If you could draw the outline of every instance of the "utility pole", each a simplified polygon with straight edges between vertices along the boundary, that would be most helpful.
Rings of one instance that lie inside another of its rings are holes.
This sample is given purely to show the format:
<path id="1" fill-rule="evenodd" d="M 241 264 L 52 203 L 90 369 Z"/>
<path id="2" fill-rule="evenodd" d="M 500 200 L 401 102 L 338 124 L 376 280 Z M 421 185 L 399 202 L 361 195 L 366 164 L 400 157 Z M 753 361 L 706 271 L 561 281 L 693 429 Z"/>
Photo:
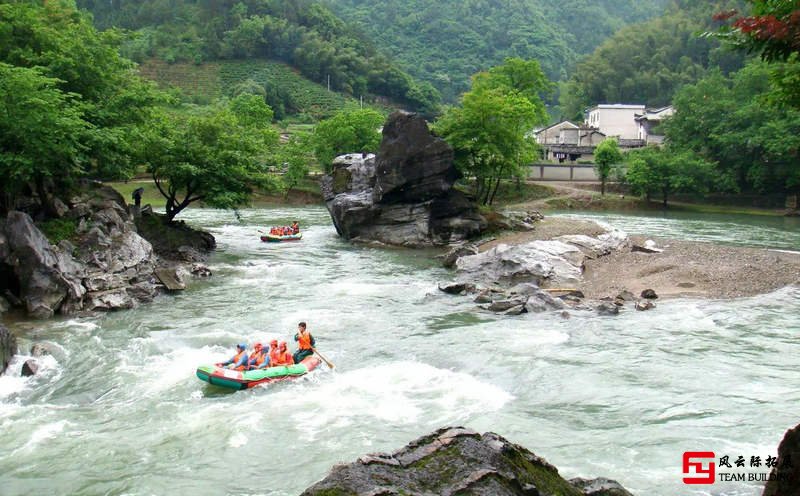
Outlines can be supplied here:
<path id="1" fill-rule="evenodd" d="M 330 76 L 328 73 L 327 78 L 327 89 L 330 93 Z"/>

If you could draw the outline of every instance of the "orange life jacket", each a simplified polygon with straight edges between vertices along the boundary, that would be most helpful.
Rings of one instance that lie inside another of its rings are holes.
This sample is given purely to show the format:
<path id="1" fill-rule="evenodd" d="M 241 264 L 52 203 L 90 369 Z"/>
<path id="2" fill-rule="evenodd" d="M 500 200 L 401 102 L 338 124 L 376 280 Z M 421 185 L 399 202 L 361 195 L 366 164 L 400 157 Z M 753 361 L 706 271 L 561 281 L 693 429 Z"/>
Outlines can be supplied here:
<path id="1" fill-rule="evenodd" d="M 290 365 L 294 364 L 293 355 L 287 350 L 285 352 L 277 354 L 276 361 L 273 365 Z"/>
<path id="2" fill-rule="evenodd" d="M 311 339 L 311 334 L 307 331 L 303 332 L 298 332 L 298 346 L 299 350 L 312 350 Z"/>
<path id="3" fill-rule="evenodd" d="M 246 352 L 242 351 L 234 356 L 233 361 L 234 364 L 238 362 L 242 357 L 242 354 L 246 356 Z M 246 364 L 232 369 L 238 371 L 243 371 L 247 369 L 247 363 L 244 363 Z"/>
<path id="4" fill-rule="evenodd" d="M 254 364 L 256 367 L 260 367 L 266 360 L 267 359 L 267 355 L 262 351 L 255 354 L 256 356 L 255 355 L 256 360 L 255 360 Z"/>
<path id="5" fill-rule="evenodd" d="M 279 353 L 278 348 L 274 348 L 269 351 L 269 355 L 270 363 L 271 366 L 275 366 L 278 365 L 279 355 L 280 357 Z"/>

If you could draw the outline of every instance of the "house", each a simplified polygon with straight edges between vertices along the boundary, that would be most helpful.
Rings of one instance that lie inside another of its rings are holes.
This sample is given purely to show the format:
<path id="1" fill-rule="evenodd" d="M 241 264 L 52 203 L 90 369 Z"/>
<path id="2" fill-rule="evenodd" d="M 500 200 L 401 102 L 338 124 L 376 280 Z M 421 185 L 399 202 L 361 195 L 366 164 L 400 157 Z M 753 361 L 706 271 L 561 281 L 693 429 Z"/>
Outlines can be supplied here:
<path id="1" fill-rule="evenodd" d="M 543 149 L 543 158 L 549 161 L 568 162 L 585 161 L 590 162 L 593 158 L 594 148 L 607 137 L 592 126 L 578 125 L 568 121 L 563 121 L 536 132 L 536 139 Z"/>
<path id="2" fill-rule="evenodd" d="M 639 141 L 639 127 L 635 119 L 637 115 L 642 115 L 646 113 L 646 109 L 645 105 L 622 104 L 600 104 L 588 110 L 585 123 L 586 125 L 597 129 L 608 137 L 615 137 L 619 139 L 621 146 L 629 145 L 636 146 L 634 140 Z"/>
<path id="3" fill-rule="evenodd" d="M 545 128 L 534 131 L 534 133 L 537 143 L 541 145 L 548 145 L 559 144 L 562 129 L 578 129 L 579 126 L 569 121 L 562 121 Z"/>
<path id="4" fill-rule="evenodd" d="M 661 144 L 664 140 L 664 136 L 659 127 L 663 119 L 674 115 L 674 107 L 668 106 L 656 109 L 647 109 L 644 113 L 636 115 L 635 120 L 637 124 L 638 132 L 638 139 L 643 140 L 645 144 Z"/>

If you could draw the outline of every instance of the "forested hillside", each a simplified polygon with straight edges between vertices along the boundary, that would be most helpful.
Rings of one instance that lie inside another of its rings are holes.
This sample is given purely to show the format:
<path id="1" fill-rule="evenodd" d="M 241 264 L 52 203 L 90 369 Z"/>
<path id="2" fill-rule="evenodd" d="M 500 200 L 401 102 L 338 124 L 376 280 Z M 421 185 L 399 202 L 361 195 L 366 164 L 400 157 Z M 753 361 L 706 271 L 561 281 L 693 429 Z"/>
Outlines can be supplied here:
<path id="1" fill-rule="evenodd" d="M 319 3 L 309 0 L 187 0 L 166 1 L 156 0 L 133 1 L 78 0 L 78 6 L 92 12 L 99 28 L 117 27 L 137 31 L 123 46 L 123 55 L 140 62 L 154 57 L 167 62 L 190 62 L 198 64 L 221 59 L 265 58 L 286 62 L 312 81 L 330 86 L 334 90 L 357 97 L 367 94 L 383 96 L 414 109 L 432 114 L 438 104 L 440 96 L 431 85 L 417 82 L 380 53 L 362 36 Z"/>
<path id="2" fill-rule="evenodd" d="M 682 86 L 696 82 L 718 68 L 725 75 L 744 66 L 746 54 L 722 45 L 718 38 L 702 36 L 704 32 L 715 30 L 718 26 L 713 18 L 716 13 L 733 8 L 746 11 L 744 2 L 735 0 L 700 2 L 689 0 L 674 0 L 663 16 L 641 23 L 623 28 L 602 44 L 589 56 L 578 64 L 568 83 L 561 87 L 561 107 L 564 118 L 577 118 L 587 106 L 599 103 L 642 103 L 654 107 L 670 104 L 675 94 Z"/>
<path id="3" fill-rule="evenodd" d="M 553 80 L 566 79 L 582 54 L 589 53 L 605 39 L 627 24 L 650 18 L 660 14 L 668 0 L 509 0 L 502 2 L 483 0 L 327 0 L 331 8 L 344 19 L 357 24 L 388 55 L 416 78 L 433 84 L 447 101 L 453 101 L 469 87 L 469 76 L 502 62 L 507 56 L 539 60 L 546 74 Z"/>

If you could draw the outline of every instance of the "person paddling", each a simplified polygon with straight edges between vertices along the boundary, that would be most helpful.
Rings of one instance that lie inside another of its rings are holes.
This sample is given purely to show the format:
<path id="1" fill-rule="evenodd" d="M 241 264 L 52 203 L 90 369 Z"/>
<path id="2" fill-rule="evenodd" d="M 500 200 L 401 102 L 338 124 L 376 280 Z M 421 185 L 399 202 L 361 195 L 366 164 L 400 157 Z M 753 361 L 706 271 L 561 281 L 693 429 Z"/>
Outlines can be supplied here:
<path id="1" fill-rule="evenodd" d="M 237 353 L 230 359 L 225 362 L 223 362 L 216 365 L 239 371 L 243 371 L 247 369 L 248 359 L 249 359 L 248 355 L 246 351 L 246 347 L 247 347 L 245 343 L 241 343 L 237 345 Z"/>
<path id="2" fill-rule="evenodd" d="M 295 235 L 299 234 L 300 232 L 299 224 L 298 221 L 294 221 L 291 226 L 292 234 Z"/>
<path id="3" fill-rule="evenodd" d="M 275 360 L 272 364 L 274 366 L 281 366 L 292 365 L 295 363 L 293 359 L 292 354 L 288 351 L 286 342 L 282 341 L 279 345 Z"/>
<path id="4" fill-rule="evenodd" d="M 298 344 L 298 351 L 293 356 L 294 362 L 299 363 L 304 359 L 314 353 L 313 347 L 315 346 L 315 340 L 307 328 L 306 322 L 300 322 L 298 325 L 298 333 L 294 335 L 294 339 Z"/>
<path id="5" fill-rule="evenodd" d="M 262 343 L 255 343 L 253 352 L 250 356 L 248 363 L 248 370 L 256 370 L 266 368 L 269 366 L 269 357 L 267 353 L 263 348 Z"/>

